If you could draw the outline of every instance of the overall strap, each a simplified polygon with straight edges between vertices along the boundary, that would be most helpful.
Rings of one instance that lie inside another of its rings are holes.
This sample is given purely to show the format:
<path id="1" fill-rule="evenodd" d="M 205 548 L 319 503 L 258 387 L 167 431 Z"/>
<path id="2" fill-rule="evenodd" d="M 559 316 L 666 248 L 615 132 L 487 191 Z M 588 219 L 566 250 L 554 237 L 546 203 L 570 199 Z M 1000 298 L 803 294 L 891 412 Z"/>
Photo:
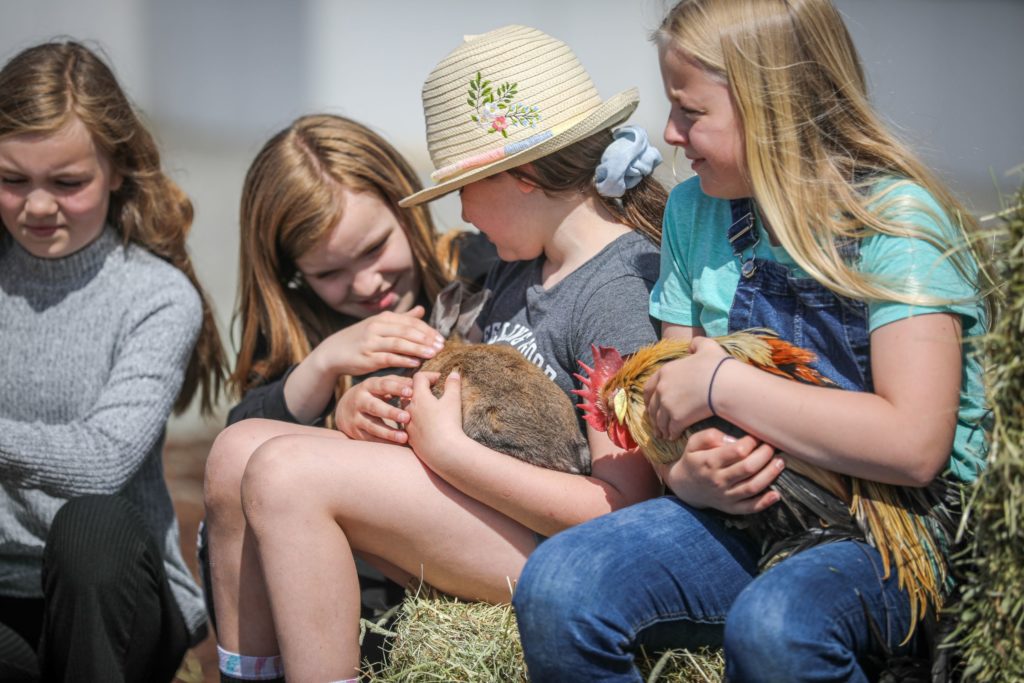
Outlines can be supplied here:
<path id="1" fill-rule="evenodd" d="M 752 251 L 749 257 L 745 257 L 744 253 L 754 248 L 759 241 L 759 237 L 756 227 L 752 201 L 748 198 L 730 200 L 730 205 L 732 222 L 727 233 L 729 242 L 734 254 L 741 263 L 741 274 L 748 279 L 757 268 Z M 853 263 L 859 257 L 860 249 L 860 240 L 852 237 L 836 239 L 835 243 L 842 259 L 848 263 Z"/>
<path id="2" fill-rule="evenodd" d="M 754 212 L 752 203 L 749 198 L 730 200 L 730 207 L 733 221 L 728 230 L 728 239 L 734 253 L 741 263 L 741 274 L 747 279 L 757 270 L 752 251 L 748 258 L 744 258 L 744 254 L 748 249 L 752 250 L 759 240 L 759 236 L 756 229 Z"/>
<path id="3" fill-rule="evenodd" d="M 852 237 L 845 237 L 841 238 L 836 238 L 835 243 L 840 256 L 846 264 L 854 264 L 858 259 L 860 252 L 860 240 Z"/>

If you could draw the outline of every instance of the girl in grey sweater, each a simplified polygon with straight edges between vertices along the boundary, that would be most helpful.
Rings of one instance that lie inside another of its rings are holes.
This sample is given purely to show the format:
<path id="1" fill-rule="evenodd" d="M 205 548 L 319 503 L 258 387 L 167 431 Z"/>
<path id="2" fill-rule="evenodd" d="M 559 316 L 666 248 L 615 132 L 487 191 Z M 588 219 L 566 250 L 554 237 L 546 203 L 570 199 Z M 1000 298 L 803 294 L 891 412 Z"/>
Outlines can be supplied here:
<path id="1" fill-rule="evenodd" d="M 0 72 L 0 321 L 0 587 L 0 679 L 169 681 L 188 647 L 204 637 L 206 620 L 200 592 L 180 554 L 177 522 L 160 464 L 165 424 L 172 408 L 182 409 L 200 389 L 204 409 L 209 410 L 223 376 L 223 356 L 216 328 L 184 246 L 192 215 L 191 201 L 162 173 L 157 149 L 108 67 L 84 46 L 72 42 L 42 44 L 15 55 Z"/>

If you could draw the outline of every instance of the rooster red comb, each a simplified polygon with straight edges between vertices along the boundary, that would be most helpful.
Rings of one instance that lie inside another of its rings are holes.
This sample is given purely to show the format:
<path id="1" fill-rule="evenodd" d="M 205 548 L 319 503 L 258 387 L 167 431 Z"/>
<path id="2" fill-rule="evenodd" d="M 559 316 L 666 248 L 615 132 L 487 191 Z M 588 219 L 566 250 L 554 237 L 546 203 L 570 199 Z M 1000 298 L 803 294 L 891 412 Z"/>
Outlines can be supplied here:
<path id="1" fill-rule="evenodd" d="M 594 367 L 590 368 L 581 360 L 577 361 L 586 375 L 575 373 L 574 377 L 584 385 L 584 389 L 572 390 L 576 394 L 585 400 L 579 407 L 584 413 L 584 420 L 597 430 L 603 432 L 607 431 L 607 409 L 600 397 L 601 390 L 610 377 L 614 375 L 623 365 L 623 359 L 620 354 L 615 348 L 591 345 Z"/>

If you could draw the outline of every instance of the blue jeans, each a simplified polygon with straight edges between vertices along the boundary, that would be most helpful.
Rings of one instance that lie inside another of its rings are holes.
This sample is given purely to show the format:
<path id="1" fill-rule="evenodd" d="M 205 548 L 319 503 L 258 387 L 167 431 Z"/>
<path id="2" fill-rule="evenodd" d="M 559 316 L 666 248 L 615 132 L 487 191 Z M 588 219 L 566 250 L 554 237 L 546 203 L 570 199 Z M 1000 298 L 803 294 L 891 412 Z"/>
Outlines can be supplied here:
<path id="1" fill-rule="evenodd" d="M 756 578 L 757 548 L 745 536 L 726 528 L 718 516 L 690 507 L 669 495 L 635 505 L 562 532 L 546 541 L 532 554 L 520 578 L 513 600 L 531 680 L 537 683 L 556 682 L 643 681 L 632 656 L 640 645 L 650 650 L 724 645 L 729 681 L 868 681 L 863 662 L 872 656 L 881 657 L 881 646 L 871 637 L 865 610 L 869 611 L 890 648 L 898 654 L 909 626 L 909 603 L 893 575 L 883 580 L 880 557 L 875 550 L 859 542 L 843 541 L 815 547 L 792 556 Z"/>

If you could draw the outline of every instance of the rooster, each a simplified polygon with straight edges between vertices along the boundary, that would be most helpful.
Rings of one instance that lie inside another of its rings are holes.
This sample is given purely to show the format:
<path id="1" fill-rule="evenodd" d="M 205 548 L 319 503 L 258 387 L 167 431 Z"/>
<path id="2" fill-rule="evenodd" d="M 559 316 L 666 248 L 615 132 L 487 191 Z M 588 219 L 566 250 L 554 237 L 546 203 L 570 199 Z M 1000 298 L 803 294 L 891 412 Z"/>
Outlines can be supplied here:
<path id="1" fill-rule="evenodd" d="M 950 491 L 940 479 L 926 489 L 894 486 L 839 474 L 787 456 L 787 465 L 772 486 L 781 496 L 780 502 L 759 513 L 744 516 L 726 515 L 729 525 L 744 529 L 762 543 L 761 570 L 796 552 L 820 543 L 849 538 L 863 539 L 880 551 L 886 578 L 894 564 L 900 586 L 909 593 L 912 615 L 908 641 L 930 605 L 937 611 L 951 580 L 944 559 L 956 527 L 946 503 Z M 639 448 L 651 463 L 668 464 L 682 456 L 688 435 L 711 426 L 738 437 L 744 433 L 716 416 L 693 425 L 677 441 L 655 437 L 646 413 L 644 385 L 663 364 L 690 354 L 690 340 L 664 339 L 624 359 L 614 348 L 593 347 L 594 368 L 578 362 L 586 375 L 576 374 L 584 388 L 575 391 L 585 400 L 580 405 L 590 426 L 607 433 L 614 444 L 623 449 Z M 811 367 L 816 355 L 781 339 L 768 329 L 755 329 L 714 338 L 728 354 L 739 360 L 786 379 L 824 386 L 835 385 Z"/>

